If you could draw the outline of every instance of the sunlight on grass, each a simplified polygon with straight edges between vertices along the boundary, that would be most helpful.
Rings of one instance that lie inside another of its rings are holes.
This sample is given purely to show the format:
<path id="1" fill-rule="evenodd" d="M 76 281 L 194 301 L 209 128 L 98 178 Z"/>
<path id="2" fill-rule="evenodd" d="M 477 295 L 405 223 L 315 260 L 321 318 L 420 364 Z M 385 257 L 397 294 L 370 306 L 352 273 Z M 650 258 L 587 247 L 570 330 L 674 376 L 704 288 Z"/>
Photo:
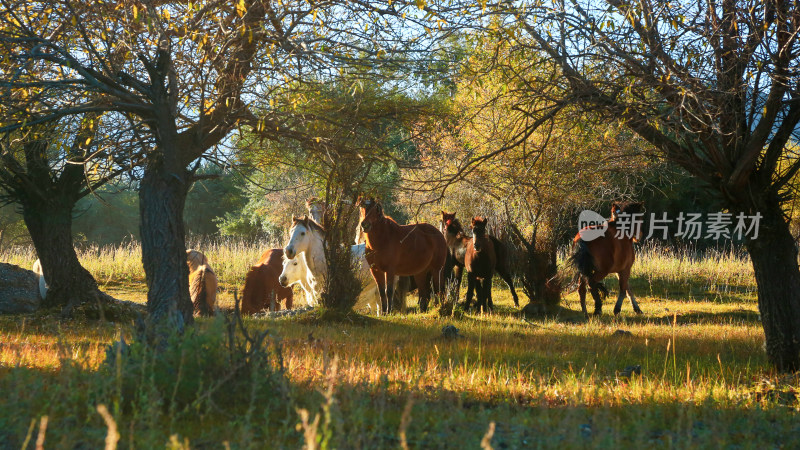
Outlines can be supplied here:
<path id="1" fill-rule="evenodd" d="M 280 338 L 282 362 L 290 389 L 285 410 L 259 405 L 217 404 L 218 411 L 173 417 L 165 422 L 142 419 L 139 407 L 155 400 L 162 408 L 155 416 L 171 412 L 169 399 L 149 399 L 142 390 L 130 408 L 113 412 L 123 436 L 141 447 L 162 446 L 175 436 L 197 445 L 226 442 L 239 447 L 256 447 L 268 440 L 278 447 L 297 448 L 312 434 L 338 448 L 397 447 L 401 434 L 410 447 L 443 448 L 458 442 L 473 448 L 483 439 L 491 422 L 495 424 L 492 442 L 495 448 L 647 446 L 681 447 L 728 446 L 746 442 L 754 447 L 797 446 L 798 378 L 775 375 L 765 358 L 751 266 L 745 254 L 711 252 L 704 257 L 648 247 L 637 255 L 632 285 L 645 314 L 634 315 L 627 300 L 619 317 L 610 315 L 612 299 L 605 302 L 606 315 L 588 320 L 581 315 L 576 293 L 565 293 L 560 314 L 531 321 L 518 315 L 506 286 L 496 285 L 493 297 L 497 307 L 495 314 L 440 318 L 436 313 L 383 316 L 364 323 L 325 323 L 293 319 L 244 319 L 252 332 L 267 330 Z M 98 384 L 92 374 L 102 366 L 107 346 L 120 335 L 131 336 L 133 325 L 61 321 L 53 311 L 34 315 L 0 317 L 0 389 L 12 393 L 1 409 L 24 414 L 0 414 L 0 444 L 21 442 L 32 422 L 44 413 L 50 415 L 48 438 L 69 447 L 85 441 L 87 433 L 100 443 L 105 429 L 93 406 L 96 400 L 115 405 L 113 378 Z M 140 266 L 139 245 L 81 250 L 82 261 L 114 297 L 144 302 L 146 296 Z M 223 309 L 232 307 L 232 290 L 242 285 L 245 272 L 264 250 L 256 246 L 225 242 L 202 246 L 227 288 L 221 295 Z M 34 259 L 31 251 L 16 250 L 2 254 L 3 260 L 25 265 Z M 445 325 L 457 326 L 459 337 L 448 339 L 440 332 Z M 197 329 L 218 332 L 211 319 L 201 319 Z M 605 281 L 614 299 L 618 287 L 612 276 Z M 217 416 L 227 417 L 228 426 L 221 427 Z M 304 425 L 298 411 L 306 411 L 308 421 Z M 81 427 L 67 419 L 80 416 Z M 19 388 L 26 385 L 39 386 L 36 390 Z M 251 389 L 267 389 L 255 382 Z"/>

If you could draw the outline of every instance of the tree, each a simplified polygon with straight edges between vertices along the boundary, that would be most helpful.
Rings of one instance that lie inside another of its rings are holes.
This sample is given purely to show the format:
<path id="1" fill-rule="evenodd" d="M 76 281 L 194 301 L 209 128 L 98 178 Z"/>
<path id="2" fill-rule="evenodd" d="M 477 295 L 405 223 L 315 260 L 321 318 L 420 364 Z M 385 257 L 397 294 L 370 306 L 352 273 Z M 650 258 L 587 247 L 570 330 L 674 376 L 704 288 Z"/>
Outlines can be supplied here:
<path id="1" fill-rule="evenodd" d="M 688 173 L 707 184 L 732 215 L 761 216 L 758 239 L 748 239 L 747 246 L 755 271 L 759 304 L 769 360 L 781 371 L 800 370 L 800 277 L 796 250 L 784 212 L 793 179 L 800 168 L 800 160 L 793 156 L 791 141 L 796 140 L 800 115 L 800 92 L 798 66 L 800 7 L 797 3 L 777 0 L 755 1 L 687 2 L 683 1 L 661 2 L 612 0 L 588 3 L 573 0 L 545 2 L 509 8 L 515 23 L 514 32 L 501 34 L 533 63 L 554 64 L 558 75 L 530 81 L 529 97 L 550 100 L 552 105 L 574 104 L 626 126 L 657 148 L 663 157 L 683 167 Z"/>
<path id="2" fill-rule="evenodd" d="M 576 232 L 568 217 L 576 209 L 597 207 L 601 201 L 633 194 L 642 183 L 641 178 L 650 171 L 649 145 L 618 126 L 599 121 L 596 116 L 567 105 L 555 109 L 547 99 L 532 99 L 525 91 L 531 87 L 528 80 L 552 73 L 552 65 L 537 65 L 515 52 L 508 42 L 481 39 L 480 35 L 470 35 L 460 45 L 474 49 L 451 78 L 450 97 L 442 101 L 448 104 L 447 118 L 428 125 L 429 131 L 419 133 L 420 165 L 403 171 L 405 185 L 410 193 L 412 204 L 441 199 L 441 208 L 457 213 L 463 222 L 476 215 L 491 217 L 495 235 L 506 236 L 508 246 L 513 242 L 520 252 L 512 252 L 514 260 L 512 264 L 529 299 L 550 308 L 557 306 L 560 299 L 557 290 L 546 288 L 546 281 L 555 275 L 557 248 L 565 231 Z M 543 114 L 536 126 L 537 112 L 549 108 L 559 114 Z"/>
<path id="3" fill-rule="evenodd" d="M 0 40 L 20 70 L 4 73 L 7 90 L 21 93 L 33 83 L 49 92 L 79 93 L 55 100 L 32 115 L 41 121 L 94 111 L 115 111 L 146 128 L 145 137 L 153 141 L 143 164 L 140 185 L 140 224 L 144 265 L 148 286 L 148 309 L 150 322 L 179 329 L 192 320 L 184 251 L 183 211 L 196 160 L 225 141 L 233 129 L 246 125 L 272 140 L 291 138 L 312 149 L 325 138 L 295 130 L 309 119 L 293 110 L 300 96 L 276 94 L 310 79 L 333 81 L 353 67 L 379 69 L 413 64 L 414 54 L 423 54 L 433 40 L 420 38 L 433 30 L 427 26 L 441 14 L 424 2 L 383 2 L 290 0 L 276 3 L 264 0 L 177 2 L 124 1 L 115 3 L 43 0 L 38 2 L 4 1 Z M 248 106 L 258 99 L 270 99 L 269 106 L 257 113 Z M 14 75 L 31 66 L 43 67 L 22 81 Z M 33 125 L 31 121 L 18 121 L 0 130 L 20 129 Z M 445 1 L 440 11 L 450 10 Z"/>
<path id="4" fill-rule="evenodd" d="M 8 132 L 0 144 L 0 200 L 20 205 L 27 229 L 36 250 L 49 286 L 46 304 L 50 306 L 61 306 L 65 315 L 82 302 L 109 298 L 99 290 L 93 277 L 79 262 L 73 246 L 72 233 L 73 212 L 77 201 L 95 191 L 119 174 L 127 170 L 136 156 L 117 151 L 118 146 L 124 147 L 126 129 L 117 130 L 117 123 L 93 113 L 38 124 L 24 132 Z"/>
<path id="5" fill-rule="evenodd" d="M 300 214 L 307 197 L 317 197 L 327 206 L 322 223 L 325 229 L 325 255 L 328 262 L 328 274 L 325 278 L 321 303 L 328 308 L 346 311 L 351 309 L 361 291 L 361 281 L 354 276 L 350 251 L 357 222 L 356 198 L 363 192 L 388 194 L 397 184 L 397 166 L 405 159 L 404 154 L 410 144 L 407 123 L 426 113 L 429 105 L 425 99 L 409 98 L 397 89 L 388 88 L 372 80 L 366 74 L 348 75 L 332 83 L 306 82 L 294 91 L 304 93 L 294 107 L 295 112 L 308 118 L 295 130 L 306 136 L 320 136 L 311 142 L 291 139 L 276 142 L 266 141 L 258 131 L 242 135 L 238 143 L 243 150 L 238 155 L 238 166 L 253 171 L 252 178 L 261 186 L 254 186 L 251 205 L 264 208 L 263 219 L 278 227 L 283 227 L 291 215 Z"/>

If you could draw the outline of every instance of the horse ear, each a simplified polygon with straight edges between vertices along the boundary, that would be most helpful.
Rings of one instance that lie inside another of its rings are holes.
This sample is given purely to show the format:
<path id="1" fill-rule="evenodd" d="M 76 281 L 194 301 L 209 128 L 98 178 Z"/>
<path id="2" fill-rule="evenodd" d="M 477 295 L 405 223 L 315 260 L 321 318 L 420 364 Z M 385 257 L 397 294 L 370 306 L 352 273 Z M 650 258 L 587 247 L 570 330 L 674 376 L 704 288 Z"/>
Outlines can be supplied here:
<path id="1" fill-rule="evenodd" d="M 383 215 L 382 205 L 380 203 L 376 203 L 376 206 L 377 212 L 379 215 Z"/>

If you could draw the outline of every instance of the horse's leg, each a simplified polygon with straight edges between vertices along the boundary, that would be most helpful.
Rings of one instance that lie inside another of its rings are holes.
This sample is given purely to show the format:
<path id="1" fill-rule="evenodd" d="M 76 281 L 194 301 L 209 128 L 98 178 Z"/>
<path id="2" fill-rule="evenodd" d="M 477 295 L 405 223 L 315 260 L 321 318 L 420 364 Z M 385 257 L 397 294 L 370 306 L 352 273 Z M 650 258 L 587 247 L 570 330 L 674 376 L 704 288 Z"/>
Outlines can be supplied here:
<path id="1" fill-rule="evenodd" d="M 519 303 L 518 296 L 516 292 L 514 287 L 513 280 L 505 265 L 498 264 L 495 270 L 497 274 L 501 277 L 507 285 L 511 292 L 512 297 L 514 301 L 515 306 L 519 308 Z"/>
<path id="2" fill-rule="evenodd" d="M 385 272 L 385 282 L 386 290 L 385 297 L 386 301 L 385 310 L 387 313 L 391 313 L 392 305 L 392 300 L 394 297 L 395 286 L 394 281 L 394 272 L 390 270 Z M 384 301 L 384 297 L 382 297 L 382 304 Z"/>
<path id="3" fill-rule="evenodd" d="M 418 300 L 420 312 L 426 312 L 428 308 L 428 304 L 430 300 L 430 296 L 431 290 L 430 285 L 430 281 L 428 277 L 429 273 L 428 271 L 425 271 L 414 275 L 414 278 L 417 285 L 418 293 Z"/>
<path id="4" fill-rule="evenodd" d="M 481 282 L 481 288 L 483 300 L 480 302 L 483 306 L 483 311 L 488 313 L 490 311 L 494 309 L 494 305 L 492 303 L 492 277 L 487 277 L 489 278 L 484 278 Z"/>
<path id="5" fill-rule="evenodd" d="M 626 271 L 619 273 L 620 295 L 625 292 L 631 301 L 634 312 L 638 314 L 642 314 L 642 312 L 635 297 L 632 293 L 630 289 L 629 283 L 630 275 L 630 269 L 626 270 Z"/>
<path id="6" fill-rule="evenodd" d="M 479 279 L 476 277 L 473 287 L 475 292 L 476 300 L 476 311 L 480 314 L 486 311 L 486 305 L 484 295 L 484 290 L 483 288 L 484 284 L 484 280 Z"/>
<path id="7" fill-rule="evenodd" d="M 476 280 L 475 274 L 472 272 L 467 272 L 467 292 L 464 307 L 465 310 L 469 310 L 470 305 L 473 297 L 475 288 Z"/>
<path id="8" fill-rule="evenodd" d="M 602 313 L 602 297 L 596 282 L 589 285 L 589 290 L 594 300 L 595 306 L 593 315 L 600 316 Z"/>
<path id="9" fill-rule="evenodd" d="M 621 308 L 626 295 L 627 281 L 629 274 L 626 276 L 621 272 L 616 275 L 618 276 L 619 290 L 618 297 L 614 309 L 614 315 L 618 315 L 621 311 Z"/>
<path id="10" fill-rule="evenodd" d="M 463 266 L 455 265 L 453 272 L 453 280 L 452 280 L 454 287 L 453 286 L 454 292 L 454 303 L 457 303 L 460 297 L 460 286 L 463 276 L 464 269 Z"/>
<path id="11" fill-rule="evenodd" d="M 387 314 L 388 303 L 388 299 L 386 295 L 386 280 L 385 273 L 378 269 L 373 267 L 370 270 L 373 277 L 377 285 L 378 290 L 380 297 L 380 309 L 379 314 Z"/>
<path id="12" fill-rule="evenodd" d="M 475 294 L 475 290 L 476 286 L 474 276 L 473 279 L 472 284 L 470 284 L 470 274 L 471 273 L 467 272 L 467 282 L 468 280 L 467 286 L 466 301 L 466 305 L 470 305 L 469 304 L 472 300 L 472 299 Z"/>
<path id="13" fill-rule="evenodd" d="M 586 299 L 587 283 L 585 277 L 580 276 L 578 290 L 581 308 L 585 316 L 588 317 L 588 313 L 586 305 Z"/>

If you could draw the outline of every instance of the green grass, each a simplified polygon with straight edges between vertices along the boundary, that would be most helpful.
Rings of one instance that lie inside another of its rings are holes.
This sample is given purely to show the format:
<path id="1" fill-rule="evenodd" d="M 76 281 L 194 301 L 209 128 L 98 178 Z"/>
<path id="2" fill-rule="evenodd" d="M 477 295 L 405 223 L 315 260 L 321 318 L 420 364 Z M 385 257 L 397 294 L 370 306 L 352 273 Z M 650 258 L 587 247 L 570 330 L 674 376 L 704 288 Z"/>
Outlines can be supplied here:
<path id="1" fill-rule="evenodd" d="M 610 315 L 617 282 L 611 277 L 606 282 L 611 292 L 602 318 L 583 319 L 575 292 L 566 295 L 559 315 L 530 321 L 516 315 L 509 292 L 497 284 L 493 296 L 499 312 L 483 316 L 468 314 L 459 319 L 416 313 L 354 321 L 323 322 L 315 316 L 278 319 L 245 319 L 251 331 L 270 330 L 281 342 L 286 392 L 256 378 L 241 380 L 259 399 L 264 390 L 275 389 L 275 402 L 219 402 L 187 409 L 169 397 L 159 398 L 142 382 L 126 400 L 115 394 L 119 376 L 103 364 L 106 346 L 121 334 L 131 336 L 131 325 L 61 322 L 55 312 L 0 318 L 0 426 L 0 448 L 20 448 L 31 429 L 30 449 L 38 436 L 41 416 L 47 415 L 46 444 L 54 448 L 100 447 L 108 430 L 95 405 L 106 404 L 117 423 L 123 447 L 223 448 L 300 448 L 310 440 L 331 448 L 477 448 L 484 439 L 494 448 L 606 448 L 610 447 L 703 448 L 791 448 L 800 445 L 798 377 L 774 374 L 765 357 L 752 271 L 744 255 L 717 253 L 700 258 L 649 248 L 638 255 L 631 285 L 645 314 L 636 317 L 627 301 L 619 318 Z M 145 294 L 141 277 L 132 267 L 139 263 L 134 246 L 128 254 L 136 263 L 118 261 L 111 249 L 81 254 L 82 260 L 114 296 L 144 302 Z M 233 290 L 243 277 L 243 268 L 257 259 L 261 249 L 220 245 L 207 253 L 227 290 L 221 294 L 222 307 L 230 307 Z M 210 336 L 224 331 L 217 319 L 198 320 L 198 330 Z M 440 330 L 449 323 L 460 329 L 460 338 L 446 340 Z M 625 377 L 620 373 L 632 365 L 641 365 L 641 376 Z M 24 252 L 13 257 L 26 262 Z M 493 422 L 493 436 L 486 436 Z"/>

